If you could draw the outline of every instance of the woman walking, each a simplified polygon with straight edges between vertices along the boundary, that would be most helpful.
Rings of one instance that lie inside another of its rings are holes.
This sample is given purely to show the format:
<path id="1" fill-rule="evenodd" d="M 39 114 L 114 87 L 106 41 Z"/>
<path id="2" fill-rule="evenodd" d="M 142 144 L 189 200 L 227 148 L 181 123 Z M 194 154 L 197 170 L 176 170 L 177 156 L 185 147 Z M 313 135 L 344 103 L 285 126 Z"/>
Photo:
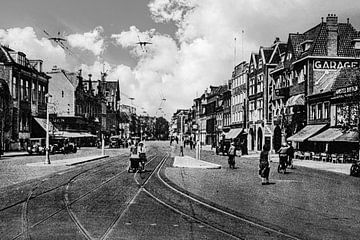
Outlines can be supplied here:
<path id="1" fill-rule="evenodd" d="M 270 170 L 269 157 L 269 152 L 270 148 L 267 144 L 263 146 L 263 150 L 260 154 L 259 174 L 261 176 L 262 184 L 262 185 L 266 185 L 269 184 L 269 174 Z"/>

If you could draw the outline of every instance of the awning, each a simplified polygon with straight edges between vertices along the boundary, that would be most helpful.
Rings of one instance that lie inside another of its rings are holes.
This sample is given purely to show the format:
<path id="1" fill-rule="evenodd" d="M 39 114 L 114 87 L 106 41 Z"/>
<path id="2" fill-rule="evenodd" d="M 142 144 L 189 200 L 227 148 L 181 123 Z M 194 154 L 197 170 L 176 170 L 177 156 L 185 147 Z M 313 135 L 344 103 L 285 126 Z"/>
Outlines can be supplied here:
<path id="1" fill-rule="evenodd" d="M 89 133 L 83 132 L 76 132 L 60 131 L 56 131 L 58 132 L 54 132 L 53 136 L 56 137 L 74 138 L 78 138 L 91 137 L 98 137 L 95 135 L 93 135 Z"/>
<path id="2" fill-rule="evenodd" d="M 272 134 L 271 130 L 269 126 L 265 126 L 264 131 L 265 129 L 264 133 L 265 131 L 264 135 L 267 136 L 271 136 Z"/>
<path id="3" fill-rule="evenodd" d="M 89 133 L 83 132 L 82 132 L 79 134 L 83 137 L 96 137 L 98 136 Z"/>
<path id="4" fill-rule="evenodd" d="M 291 97 L 287 100 L 286 105 L 288 107 L 299 105 L 304 106 L 305 104 L 305 95 L 303 94 L 299 94 Z"/>
<path id="5" fill-rule="evenodd" d="M 308 139 L 308 141 L 319 142 L 330 142 L 339 137 L 342 135 L 343 135 L 342 129 L 338 128 L 330 128 Z"/>
<path id="6" fill-rule="evenodd" d="M 235 129 L 231 129 L 228 133 L 225 134 L 225 139 L 233 139 L 237 138 L 240 133 L 241 133 L 243 129 L 239 128 Z"/>
<path id="7" fill-rule="evenodd" d="M 326 127 L 326 124 L 323 124 L 319 125 L 308 125 L 292 136 L 286 139 L 289 141 L 302 142 L 306 140 L 314 135 Z"/>
<path id="8" fill-rule="evenodd" d="M 34 119 L 41 127 L 42 128 L 43 128 L 45 132 L 46 130 L 47 121 L 46 119 L 34 117 Z M 53 132 L 57 131 L 57 130 L 51 122 L 49 120 L 49 132 Z"/>
<path id="9" fill-rule="evenodd" d="M 356 131 L 349 131 L 345 133 L 344 133 L 339 137 L 333 140 L 336 142 L 347 142 L 358 143 L 359 141 L 359 133 Z"/>

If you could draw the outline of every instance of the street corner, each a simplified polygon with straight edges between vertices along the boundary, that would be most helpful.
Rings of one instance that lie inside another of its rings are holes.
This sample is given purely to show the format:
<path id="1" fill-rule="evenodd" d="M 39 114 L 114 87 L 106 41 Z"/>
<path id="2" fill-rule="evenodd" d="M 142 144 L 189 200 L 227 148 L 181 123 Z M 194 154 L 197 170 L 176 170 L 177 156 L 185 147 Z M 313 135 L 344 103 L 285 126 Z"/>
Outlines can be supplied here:
<path id="1" fill-rule="evenodd" d="M 173 167 L 186 168 L 191 168 L 210 169 L 220 169 L 221 167 L 221 165 L 208 162 L 196 159 L 192 157 L 188 156 L 175 156 L 174 160 Z"/>

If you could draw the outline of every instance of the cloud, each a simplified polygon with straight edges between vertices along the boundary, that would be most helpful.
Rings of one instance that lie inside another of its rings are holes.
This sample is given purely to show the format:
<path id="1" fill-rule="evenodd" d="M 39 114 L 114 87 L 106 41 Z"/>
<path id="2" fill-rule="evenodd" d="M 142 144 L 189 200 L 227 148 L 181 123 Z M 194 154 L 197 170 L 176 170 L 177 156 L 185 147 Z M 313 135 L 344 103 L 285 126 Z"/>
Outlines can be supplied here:
<path id="1" fill-rule="evenodd" d="M 60 66 L 64 68 L 68 68 L 70 67 L 67 61 L 65 51 L 59 46 L 52 44 L 52 42 L 46 38 L 38 38 L 33 28 L 31 27 L 26 27 L 24 28 L 18 28 L 0 29 L 0 41 L 2 45 L 7 45 L 14 50 L 23 52 L 26 54 L 28 59 L 39 59 L 43 60 L 44 68 L 45 71 L 49 70 L 55 65 Z"/>
<path id="2" fill-rule="evenodd" d="M 92 31 L 83 33 L 83 34 L 78 33 L 69 35 L 65 38 L 67 39 L 70 46 L 78 48 L 82 50 L 86 50 L 90 51 L 96 56 L 98 56 L 102 54 L 105 48 L 104 39 L 101 34 L 102 34 L 104 30 L 103 27 L 99 26 Z"/>

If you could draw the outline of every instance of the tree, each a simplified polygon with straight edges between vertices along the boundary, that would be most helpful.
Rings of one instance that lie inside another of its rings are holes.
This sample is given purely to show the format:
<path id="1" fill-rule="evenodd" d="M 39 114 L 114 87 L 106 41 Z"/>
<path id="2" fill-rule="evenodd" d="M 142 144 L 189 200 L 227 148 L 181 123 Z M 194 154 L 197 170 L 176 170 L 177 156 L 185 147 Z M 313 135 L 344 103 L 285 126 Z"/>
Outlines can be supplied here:
<path id="1" fill-rule="evenodd" d="M 165 118 L 161 117 L 160 117 L 156 119 L 155 126 L 155 135 L 158 139 L 163 140 L 164 140 L 168 139 L 169 135 L 169 123 Z"/>
<path id="2" fill-rule="evenodd" d="M 357 127 L 355 128 L 358 134 L 359 139 L 358 154 L 358 160 L 360 160 L 360 119 L 359 115 L 360 111 L 360 69 L 346 69 L 346 75 L 348 79 L 349 82 L 347 83 L 350 95 L 350 102 L 355 108 L 356 113 L 354 114 L 357 118 Z"/>

